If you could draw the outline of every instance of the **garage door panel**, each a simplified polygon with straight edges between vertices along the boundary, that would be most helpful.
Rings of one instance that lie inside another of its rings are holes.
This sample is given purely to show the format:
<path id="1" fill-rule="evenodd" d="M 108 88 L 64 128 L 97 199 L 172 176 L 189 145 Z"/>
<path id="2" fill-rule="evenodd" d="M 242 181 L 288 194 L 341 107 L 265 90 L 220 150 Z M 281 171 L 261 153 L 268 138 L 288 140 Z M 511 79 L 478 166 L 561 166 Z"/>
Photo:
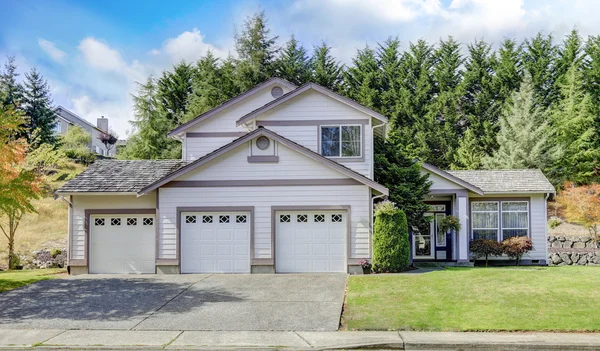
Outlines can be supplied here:
<path id="1" fill-rule="evenodd" d="M 346 237 L 347 230 L 345 213 L 337 211 L 284 211 L 276 213 L 276 271 L 281 272 L 346 272 Z"/>
<path id="2" fill-rule="evenodd" d="M 90 264 L 89 268 L 91 273 L 110 273 L 114 274 L 125 273 L 155 273 L 155 238 L 154 215 L 147 215 L 91 215 L 90 220 Z"/>
<path id="3" fill-rule="evenodd" d="M 182 214 L 181 222 L 186 224 L 182 225 L 181 236 L 181 244 L 182 248 L 181 267 L 182 273 L 250 273 L 250 228 L 249 213 L 245 212 L 239 213 L 213 213 L 189 212 Z M 194 216 L 198 219 L 193 223 L 185 223 L 188 216 Z"/>

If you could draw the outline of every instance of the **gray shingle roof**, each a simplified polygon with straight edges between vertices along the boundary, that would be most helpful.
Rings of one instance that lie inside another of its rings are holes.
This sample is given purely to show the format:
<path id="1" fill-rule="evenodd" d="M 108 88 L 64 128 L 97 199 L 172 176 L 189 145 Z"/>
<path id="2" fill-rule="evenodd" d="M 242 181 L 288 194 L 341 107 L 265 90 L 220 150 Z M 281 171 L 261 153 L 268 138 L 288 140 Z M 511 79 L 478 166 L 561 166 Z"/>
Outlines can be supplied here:
<path id="1" fill-rule="evenodd" d="M 187 162 L 176 160 L 97 160 L 83 172 L 69 181 L 56 192 L 61 193 L 109 192 L 137 192 L 146 186 L 172 172 L 187 164 Z"/>
<path id="2" fill-rule="evenodd" d="M 522 170 L 471 170 L 449 171 L 446 172 L 469 183 L 481 189 L 486 193 L 534 192 L 551 193 L 556 192 L 553 186 L 539 169 L 524 169 Z"/>

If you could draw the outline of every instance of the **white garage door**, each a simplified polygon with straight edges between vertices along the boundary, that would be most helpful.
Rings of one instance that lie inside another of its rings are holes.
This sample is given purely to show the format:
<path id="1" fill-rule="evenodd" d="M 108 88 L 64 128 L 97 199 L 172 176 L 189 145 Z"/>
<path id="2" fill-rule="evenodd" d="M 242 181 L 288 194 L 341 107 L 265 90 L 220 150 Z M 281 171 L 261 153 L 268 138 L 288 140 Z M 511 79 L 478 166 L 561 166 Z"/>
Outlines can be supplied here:
<path id="1" fill-rule="evenodd" d="M 314 212 L 287 211 L 276 213 L 276 272 L 347 272 L 347 267 L 346 259 L 347 215 L 346 211 L 332 212 Z"/>
<path id="2" fill-rule="evenodd" d="M 155 215 L 91 215 L 90 220 L 90 260 L 89 269 L 90 273 L 155 273 Z"/>
<path id="3" fill-rule="evenodd" d="M 193 212 L 183 212 L 181 216 L 181 273 L 250 273 L 250 214 L 246 212 L 213 213 Z"/>

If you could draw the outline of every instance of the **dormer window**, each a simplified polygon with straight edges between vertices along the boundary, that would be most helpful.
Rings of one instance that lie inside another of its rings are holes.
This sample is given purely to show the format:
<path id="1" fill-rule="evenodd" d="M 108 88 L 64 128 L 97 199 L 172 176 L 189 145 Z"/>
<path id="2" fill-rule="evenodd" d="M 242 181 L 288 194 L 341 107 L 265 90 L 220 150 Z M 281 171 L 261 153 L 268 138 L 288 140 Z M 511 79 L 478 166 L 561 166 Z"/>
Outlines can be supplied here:
<path id="1" fill-rule="evenodd" d="M 321 150 L 321 155 L 328 157 L 341 157 L 343 158 L 362 157 L 362 146 L 361 125 L 339 125 L 335 126 L 320 126 Z"/>

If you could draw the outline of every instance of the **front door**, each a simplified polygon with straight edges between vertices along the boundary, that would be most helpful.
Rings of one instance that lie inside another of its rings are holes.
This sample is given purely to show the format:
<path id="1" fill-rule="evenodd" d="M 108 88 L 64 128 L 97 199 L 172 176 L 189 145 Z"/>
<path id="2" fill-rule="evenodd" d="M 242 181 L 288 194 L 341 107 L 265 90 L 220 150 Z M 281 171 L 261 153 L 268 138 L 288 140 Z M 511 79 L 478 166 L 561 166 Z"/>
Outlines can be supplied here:
<path id="1" fill-rule="evenodd" d="M 446 201 L 439 201 L 435 202 L 427 202 L 431 209 L 423 215 L 428 219 L 429 224 L 429 228 L 428 232 L 422 234 L 417 232 L 413 233 L 412 240 L 412 247 L 413 259 L 418 260 L 426 260 L 447 261 L 452 259 L 452 235 L 441 231 L 440 228 L 442 220 L 451 213 L 451 203 Z"/>
<path id="2" fill-rule="evenodd" d="M 434 246 L 432 241 L 435 236 L 431 234 L 434 233 L 435 223 L 435 217 L 433 213 L 425 213 L 425 217 L 429 220 L 430 226 L 430 230 L 424 233 L 416 232 L 413 235 L 412 245 L 413 259 L 434 259 Z"/>

